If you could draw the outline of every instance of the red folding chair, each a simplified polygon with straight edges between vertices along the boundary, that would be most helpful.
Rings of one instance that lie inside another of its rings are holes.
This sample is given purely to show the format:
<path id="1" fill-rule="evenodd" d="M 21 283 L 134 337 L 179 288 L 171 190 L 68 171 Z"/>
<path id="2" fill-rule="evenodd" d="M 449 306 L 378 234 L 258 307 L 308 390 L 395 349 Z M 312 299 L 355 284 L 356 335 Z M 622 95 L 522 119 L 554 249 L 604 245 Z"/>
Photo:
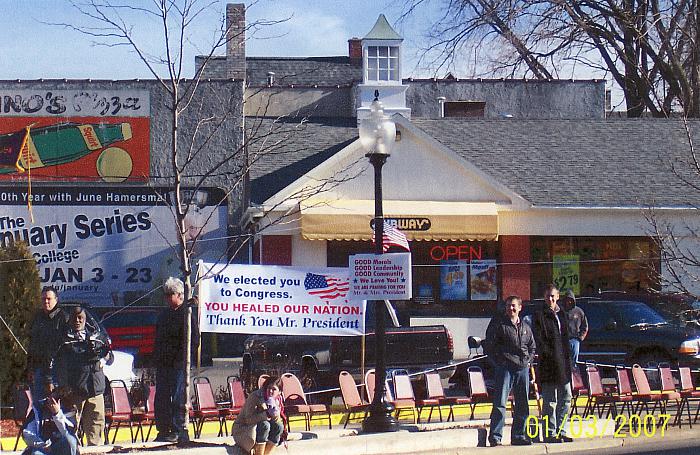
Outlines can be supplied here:
<path id="1" fill-rule="evenodd" d="M 204 423 L 209 420 L 216 420 L 219 424 L 219 430 L 217 436 L 220 437 L 224 434 L 225 421 L 229 413 L 227 409 L 220 409 L 216 403 L 210 381 L 207 377 L 194 377 L 193 382 L 195 393 L 195 399 L 194 408 L 192 413 L 193 419 L 194 434 L 195 438 L 200 438 Z"/>
<path id="2" fill-rule="evenodd" d="M 416 423 L 418 414 L 417 413 L 415 397 L 409 375 L 404 373 L 393 374 L 395 397 L 392 403 L 394 405 L 396 414 L 395 415 L 397 420 L 399 419 L 402 412 L 405 411 L 411 411 L 413 422 Z"/>
<path id="3" fill-rule="evenodd" d="M 149 384 L 147 397 L 145 402 L 144 411 L 138 418 L 139 419 L 135 437 L 138 438 L 140 432 L 142 442 L 147 442 L 150 436 L 153 427 L 155 423 L 155 402 L 156 386 L 153 384 Z M 145 425 L 148 424 L 148 431 L 144 437 L 143 425 Z"/>
<path id="4" fill-rule="evenodd" d="M 632 367 L 632 372 L 633 380 L 635 385 L 636 391 L 633 395 L 634 399 L 638 404 L 634 412 L 635 414 L 639 414 L 643 408 L 647 414 L 653 414 L 663 399 L 662 393 L 652 393 L 646 373 L 642 367 L 638 364 L 634 364 Z M 650 402 L 654 405 L 650 412 L 649 408 Z"/>
<path id="5" fill-rule="evenodd" d="M 427 406 L 431 407 L 427 422 L 430 423 L 434 407 L 437 406 L 439 413 L 440 421 L 443 421 L 441 406 L 449 406 L 449 412 L 447 417 L 447 421 L 454 420 L 454 407 L 462 405 L 471 405 L 471 399 L 466 396 L 456 396 L 446 397 L 441 381 L 440 374 L 436 371 L 432 371 L 425 374 L 426 388 L 426 399 L 417 399 L 416 403 L 419 409 L 418 420 L 420 422 L 422 409 Z"/>
<path id="6" fill-rule="evenodd" d="M 368 403 L 362 400 L 356 383 L 352 375 L 346 371 L 341 371 L 339 375 L 339 384 L 345 410 L 345 421 L 344 428 L 346 428 L 348 423 L 351 419 L 353 414 L 362 413 L 362 419 L 366 418 Z"/>
<path id="7" fill-rule="evenodd" d="M 689 367 L 681 367 L 679 370 L 681 390 L 680 392 L 682 398 L 679 413 L 685 408 L 688 411 L 689 425 L 691 413 L 690 402 L 696 403 L 696 410 L 693 423 L 697 422 L 698 417 L 700 413 L 700 390 L 696 390 L 692 377 L 692 373 Z"/>
<path id="8" fill-rule="evenodd" d="M 594 365 L 587 365 L 586 369 L 588 378 L 589 390 L 589 398 L 583 413 L 583 419 L 597 411 L 598 417 L 602 417 L 607 408 L 606 418 L 611 416 L 614 418 L 627 407 L 630 407 L 634 397 L 630 394 L 615 394 L 607 393 L 604 389 L 598 367 Z M 622 407 L 619 412 L 617 407 L 619 403 Z"/>
<path id="9" fill-rule="evenodd" d="M 234 420 L 240 413 L 243 407 L 246 398 L 242 381 L 236 376 L 227 376 L 227 386 L 230 400 L 226 407 L 227 413 L 226 420 L 230 419 Z M 224 432 L 228 437 L 228 429 L 226 425 L 224 425 Z"/>
<path id="10" fill-rule="evenodd" d="M 14 445 L 13 451 L 17 451 L 18 444 L 22 434 L 22 428 L 28 416 L 32 409 L 32 396 L 29 388 L 25 386 L 26 387 L 19 387 L 15 389 L 13 411 L 13 419 L 18 429 L 18 433 Z"/>
<path id="11" fill-rule="evenodd" d="M 141 422 L 140 417 L 134 417 L 128 390 L 127 386 L 123 380 L 111 380 L 110 385 L 112 404 L 112 408 L 111 412 L 107 412 L 105 418 L 106 422 L 105 429 L 105 436 L 106 442 L 109 442 L 109 434 L 113 429 L 114 433 L 110 444 L 114 444 L 118 431 L 122 424 L 128 425 L 132 444 L 136 441 L 136 437 L 133 427 L 133 422 Z"/>
<path id="12" fill-rule="evenodd" d="M 328 419 L 329 429 L 332 429 L 332 420 L 329 407 L 323 404 L 309 404 L 306 398 L 305 393 L 298 378 L 293 373 L 285 373 L 281 376 L 282 384 L 282 389 L 284 397 L 284 408 L 287 416 L 296 415 L 300 415 L 304 417 L 306 428 L 309 432 L 311 423 L 315 416 L 323 420 Z M 289 419 L 287 419 L 287 425 L 289 431 Z"/>
<path id="13" fill-rule="evenodd" d="M 262 388 L 263 383 L 267 380 L 270 376 L 266 374 L 261 374 L 258 378 L 257 384 L 257 388 L 259 389 Z"/>
<path id="14" fill-rule="evenodd" d="M 471 410 L 470 421 L 474 418 L 475 409 L 478 404 L 491 402 L 486 386 L 483 373 L 480 367 L 474 366 L 470 366 L 467 370 L 467 374 L 469 379 L 470 391 L 470 399 L 471 401 L 470 406 Z"/>
<path id="15" fill-rule="evenodd" d="M 585 385 L 581 374 L 579 369 L 577 365 L 572 365 L 572 375 L 571 379 L 572 397 L 571 407 L 570 412 L 570 416 L 578 414 L 578 398 L 585 396 L 587 397 L 589 392 Z"/>
<path id="16" fill-rule="evenodd" d="M 668 408 L 668 402 L 672 400 L 676 402 L 676 414 L 673 421 L 673 425 L 678 424 L 680 428 L 682 424 L 681 394 L 676 390 L 675 383 L 671 369 L 669 365 L 665 364 L 658 367 L 661 384 L 661 398 L 660 402 L 661 412 L 665 414 Z M 688 422 L 691 427 L 692 423 L 689 418 Z"/>
<path id="17" fill-rule="evenodd" d="M 365 391 L 367 395 L 368 399 L 370 403 L 372 402 L 374 397 L 375 383 L 375 369 L 368 369 L 365 374 Z M 393 396 L 391 390 L 389 386 L 388 381 L 385 381 L 385 402 L 393 402 Z"/>

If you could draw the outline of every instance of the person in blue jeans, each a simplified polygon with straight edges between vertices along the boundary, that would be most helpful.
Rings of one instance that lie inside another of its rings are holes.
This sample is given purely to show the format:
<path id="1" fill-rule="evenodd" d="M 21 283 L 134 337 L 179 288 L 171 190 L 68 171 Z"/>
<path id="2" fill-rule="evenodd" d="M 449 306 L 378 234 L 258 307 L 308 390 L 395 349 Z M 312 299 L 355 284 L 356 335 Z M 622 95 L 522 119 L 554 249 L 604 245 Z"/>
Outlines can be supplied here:
<path id="1" fill-rule="evenodd" d="M 558 306 L 559 290 L 551 283 L 545 288 L 544 303 L 541 308 L 534 313 L 532 320 L 532 327 L 537 345 L 538 363 L 538 379 L 541 387 L 542 405 L 542 425 L 543 443 L 568 443 L 574 441 L 568 434 L 569 425 L 568 418 L 572 396 L 571 385 L 571 356 L 569 340 L 569 323 L 566 312 Z"/>
<path id="2" fill-rule="evenodd" d="M 185 329 L 185 320 L 187 309 L 185 302 L 183 281 L 170 276 L 163 285 L 164 298 L 168 306 L 164 308 L 158 318 L 156 325 L 156 337 L 154 347 L 154 361 L 156 368 L 156 392 L 154 406 L 156 427 L 159 432 L 155 440 L 159 442 L 173 442 L 184 443 L 189 442 L 189 436 L 185 421 L 185 417 L 187 410 L 187 400 L 185 394 Z M 194 309 L 191 320 L 191 343 L 189 351 L 189 355 L 199 346 L 199 333 L 196 313 Z"/>
<path id="3" fill-rule="evenodd" d="M 526 422 L 529 415 L 529 365 L 535 354 L 535 340 L 530 326 L 522 321 L 519 316 L 522 308 L 522 300 L 517 296 L 511 296 L 506 299 L 503 311 L 492 318 L 488 326 L 484 343 L 484 351 L 494 366 L 495 374 L 495 391 L 493 397 L 493 405 L 490 417 L 489 442 L 491 446 L 500 446 L 506 415 L 506 404 L 511 390 L 513 391 L 514 405 L 514 415 L 511 433 L 511 445 L 531 445 L 531 440 L 525 433 Z"/>
<path id="4" fill-rule="evenodd" d="M 580 343 L 586 338 L 588 331 L 588 323 L 587 318 L 583 310 L 576 305 L 576 299 L 573 290 L 568 290 L 562 299 L 563 303 L 563 308 L 566 313 L 568 321 L 568 331 L 571 355 L 572 359 L 571 368 L 577 368 L 578 360 L 580 349 Z"/>
<path id="5" fill-rule="evenodd" d="M 47 286 L 42 289 L 40 305 L 33 318 L 30 327 L 27 364 L 31 379 L 31 392 L 35 400 L 45 398 L 45 381 L 56 381 L 57 375 L 54 366 L 54 358 L 62 343 L 63 336 L 69 328 L 68 315 L 59 304 L 58 294 L 55 288 L 51 286 Z"/>

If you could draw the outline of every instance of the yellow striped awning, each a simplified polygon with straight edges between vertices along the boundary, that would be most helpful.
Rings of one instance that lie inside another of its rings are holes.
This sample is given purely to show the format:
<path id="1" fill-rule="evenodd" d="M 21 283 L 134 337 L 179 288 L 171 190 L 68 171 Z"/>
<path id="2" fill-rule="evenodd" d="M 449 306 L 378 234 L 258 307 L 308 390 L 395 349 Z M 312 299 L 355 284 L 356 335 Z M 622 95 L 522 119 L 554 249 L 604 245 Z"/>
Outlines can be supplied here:
<path id="1" fill-rule="evenodd" d="M 384 218 L 398 227 L 411 240 L 498 240 L 498 217 L 496 204 L 489 202 L 453 202 L 388 200 L 383 202 Z M 311 198 L 301 203 L 301 234 L 304 239 L 311 240 L 372 240 L 372 220 L 374 216 L 374 200 L 326 200 L 318 198 Z"/>

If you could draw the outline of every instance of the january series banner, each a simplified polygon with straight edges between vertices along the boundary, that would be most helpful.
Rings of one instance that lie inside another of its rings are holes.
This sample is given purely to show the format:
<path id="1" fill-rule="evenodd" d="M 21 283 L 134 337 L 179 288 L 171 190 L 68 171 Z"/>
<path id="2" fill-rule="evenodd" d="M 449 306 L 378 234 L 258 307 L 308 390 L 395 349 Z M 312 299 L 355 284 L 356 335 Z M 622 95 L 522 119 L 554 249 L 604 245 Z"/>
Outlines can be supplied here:
<path id="1" fill-rule="evenodd" d="M 365 329 L 365 300 L 353 301 L 348 299 L 349 285 L 349 270 L 345 268 L 305 268 L 274 266 L 231 264 L 227 266 L 209 263 L 201 263 L 198 268 L 204 276 L 199 285 L 199 323 L 201 332 L 270 334 L 277 335 L 344 336 L 361 335 Z"/>

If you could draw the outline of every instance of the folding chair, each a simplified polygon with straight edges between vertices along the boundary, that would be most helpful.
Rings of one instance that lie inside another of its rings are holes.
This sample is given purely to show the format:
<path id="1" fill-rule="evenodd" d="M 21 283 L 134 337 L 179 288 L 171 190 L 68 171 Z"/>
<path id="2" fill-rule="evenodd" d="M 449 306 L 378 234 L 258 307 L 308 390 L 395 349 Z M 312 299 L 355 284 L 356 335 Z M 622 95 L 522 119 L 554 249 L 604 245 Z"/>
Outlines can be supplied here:
<path id="1" fill-rule="evenodd" d="M 363 401 L 358 390 L 357 385 L 352 375 L 346 371 L 341 371 L 339 375 L 339 385 L 345 409 L 345 421 L 344 428 L 346 428 L 353 414 L 362 413 L 362 419 L 366 418 L 368 403 Z"/>
<path id="2" fill-rule="evenodd" d="M 653 414 L 663 399 L 662 394 L 656 393 L 652 393 L 649 384 L 648 379 L 644 370 L 639 364 L 634 364 L 632 367 L 632 375 L 636 391 L 633 395 L 634 399 L 638 404 L 634 412 L 635 414 L 639 414 L 643 407 L 647 414 Z M 655 403 L 651 411 L 649 409 L 649 403 Z"/>
<path id="3" fill-rule="evenodd" d="M 606 393 L 603 386 L 599 370 L 596 365 L 586 365 L 589 388 L 589 398 L 583 413 L 583 419 L 592 414 L 597 410 L 598 417 L 602 417 L 607 408 L 606 418 L 611 416 L 614 418 L 619 414 L 617 406 L 619 404 L 623 405 L 621 411 L 623 411 L 625 407 L 629 407 L 633 399 L 632 395 L 612 394 Z"/>
<path id="4" fill-rule="evenodd" d="M 376 382 L 375 375 L 376 374 L 374 369 L 368 369 L 365 374 L 365 388 L 369 403 L 371 403 L 374 399 L 375 383 Z M 391 394 L 391 390 L 388 384 L 388 381 L 385 381 L 385 401 L 389 402 L 393 402 L 393 397 Z"/>
<path id="5" fill-rule="evenodd" d="M 220 409 L 216 403 L 210 381 L 207 377 L 200 376 L 193 379 L 193 383 L 195 392 L 195 403 L 193 411 L 193 420 L 194 434 L 195 438 L 200 438 L 204 423 L 208 420 L 217 420 L 219 424 L 219 430 L 217 436 L 219 437 L 223 436 L 226 418 L 228 414 L 227 409 Z"/>
<path id="6" fill-rule="evenodd" d="M 572 395 L 572 399 L 570 411 L 570 417 L 578 413 L 578 399 L 584 396 L 588 397 L 589 392 L 584 383 L 583 378 L 577 365 L 572 365 L 572 374 L 571 381 Z"/>
<path id="7" fill-rule="evenodd" d="M 112 404 L 112 411 L 106 414 L 105 437 L 107 442 L 109 442 L 109 433 L 114 429 L 114 434 L 112 438 L 111 444 L 114 444 L 118 431 L 122 424 L 127 424 L 129 428 L 131 440 L 133 444 L 136 440 L 136 436 L 133 429 L 133 424 L 135 420 L 131 405 L 127 386 L 123 380 L 111 380 L 110 385 Z M 115 423 L 117 427 L 113 427 Z"/>
<path id="8" fill-rule="evenodd" d="M 32 398 L 30 390 L 28 386 L 24 386 L 15 388 L 13 411 L 13 420 L 18 428 L 18 432 L 14 446 L 13 451 L 17 451 L 18 444 L 22 434 L 22 428 L 28 416 L 32 409 Z"/>
<path id="9" fill-rule="evenodd" d="M 671 399 L 676 402 L 676 416 L 674 417 L 673 424 L 678 424 L 680 428 L 682 424 L 681 394 L 675 389 L 675 383 L 671 369 L 669 365 L 665 364 L 666 365 L 659 365 L 658 369 L 661 385 L 661 401 L 660 399 L 661 412 L 665 414 L 668 408 L 668 403 Z M 692 428 L 692 423 L 689 416 L 688 423 Z"/>
<path id="10" fill-rule="evenodd" d="M 470 420 L 473 420 L 476 406 L 481 403 L 487 403 L 491 402 L 486 386 L 483 373 L 480 367 L 474 366 L 470 366 L 467 370 L 470 388 L 470 394 L 469 396 L 471 401 L 470 405 L 471 411 Z"/>
<path id="11" fill-rule="evenodd" d="M 423 407 L 430 406 L 430 412 L 428 418 L 428 423 L 430 423 L 434 407 L 437 406 L 439 413 L 440 421 L 443 421 L 441 406 L 449 406 L 449 412 L 447 417 L 447 421 L 454 420 L 454 406 L 463 405 L 468 405 L 472 402 L 468 397 L 462 396 L 446 397 L 441 380 L 440 375 L 437 371 L 425 372 L 426 390 L 426 399 L 417 399 L 416 403 L 419 409 L 418 416 L 418 422 L 420 422 L 421 415 Z"/>
<path id="12" fill-rule="evenodd" d="M 258 389 L 262 388 L 263 383 L 270 377 L 268 374 L 261 374 L 258 378 L 258 380 L 257 385 Z"/>
<path id="13" fill-rule="evenodd" d="M 417 420 L 417 415 L 416 402 L 410 378 L 406 373 L 393 374 L 394 386 L 394 391 L 395 397 L 392 403 L 394 405 L 396 413 L 395 415 L 397 420 L 400 418 L 402 411 L 411 411 L 414 424 Z"/>
<path id="14" fill-rule="evenodd" d="M 246 399 L 242 381 L 236 376 L 227 376 L 227 386 L 230 400 L 226 409 L 228 412 L 226 418 L 235 419 L 240 414 Z M 224 432 L 228 437 L 228 429 L 226 425 L 224 425 Z"/>
<path id="15" fill-rule="evenodd" d="M 144 407 L 144 411 L 139 418 L 137 429 L 135 436 L 137 439 L 140 433 L 142 442 L 147 442 L 150 436 L 150 434 L 155 423 L 155 400 L 156 388 L 155 384 L 148 384 L 148 393 Z M 148 424 L 148 430 L 144 439 L 143 425 Z"/>
<path id="16" fill-rule="evenodd" d="M 285 373 L 281 375 L 282 383 L 282 389 L 284 397 L 284 403 L 285 411 L 289 417 L 293 414 L 304 416 L 307 431 L 309 431 L 311 422 L 315 416 L 320 416 L 321 419 L 328 419 L 329 429 L 332 429 L 332 420 L 329 407 L 324 404 L 309 404 L 307 400 L 299 379 L 292 373 Z M 287 419 L 287 425 L 289 431 L 289 419 Z"/>
<path id="17" fill-rule="evenodd" d="M 682 412 L 683 408 L 686 408 L 688 412 L 689 424 L 691 415 L 690 402 L 691 400 L 697 404 L 693 423 L 697 422 L 698 417 L 700 413 L 700 390 L 696 390 L 692 377 L 692 373 L 689 367 L 681 367 L 679 370 L 681 390 L 680 393 L 682 398 L 679 413 Z"/>
<path id="18" fill-rule="evenodd" d="M 620 413 L 623 413 L 626 408 L 629 417 L 633 416 L 634 407 L 633 403 L 635 399 L 631 384 L 628 368 L 623 365 L 616 367 L 617 393 L 620 396 L 628 396 L 633 398 L 626 402 L 627 406 L 622 406 Z"/>

